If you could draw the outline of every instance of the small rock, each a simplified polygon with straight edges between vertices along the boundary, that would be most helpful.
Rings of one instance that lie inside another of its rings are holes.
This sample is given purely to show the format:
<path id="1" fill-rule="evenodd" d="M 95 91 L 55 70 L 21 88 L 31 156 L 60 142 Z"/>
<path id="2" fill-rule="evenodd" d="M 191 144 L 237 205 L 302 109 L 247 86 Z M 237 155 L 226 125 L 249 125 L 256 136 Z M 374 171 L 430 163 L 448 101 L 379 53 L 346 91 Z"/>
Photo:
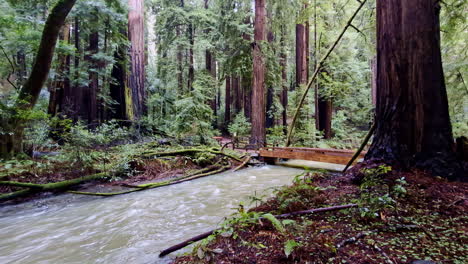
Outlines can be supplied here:
<path id="1" fill-rule="evenodd" d="M 215 249 L 211 251 L 217 254 L 219 254 L 223 253 L 223 249 L 219 248 L 215 248 L 217 249 Z"/>
<path id="2" fill-rule="evenodd" d="M 412 262 L 410 263 L 412 264 L 436 264 L 438 263 L 428 260 L 416 260 Z"/>

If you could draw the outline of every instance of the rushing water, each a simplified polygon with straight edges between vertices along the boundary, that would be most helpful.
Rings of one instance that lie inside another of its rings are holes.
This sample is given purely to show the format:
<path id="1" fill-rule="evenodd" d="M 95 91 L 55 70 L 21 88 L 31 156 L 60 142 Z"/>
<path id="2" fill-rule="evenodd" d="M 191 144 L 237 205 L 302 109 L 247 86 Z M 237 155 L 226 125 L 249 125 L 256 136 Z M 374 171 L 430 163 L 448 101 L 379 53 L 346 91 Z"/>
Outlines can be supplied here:
<path id="1" fill-rule="evenodd" d="M 282 167 L 266 166 L 264 167 L 247 169 L 234 173 L 229 172 L 171 186 L 109 198 L 86 197 L 68 194 L 19 205 L 0 208 L 0 263 L 19 263 L 23 264 L 58 263 L 168 263 L 173 255 L 162 259 L 158 259 L 159 252 L 167 247 L 214 228 L 227 216 L 234 212 L 241 201 L 248 201 L 249 196 L 266 192 L 268 188 L 289 184 L 294 176 L 298 174 L 300 170 Z"/>

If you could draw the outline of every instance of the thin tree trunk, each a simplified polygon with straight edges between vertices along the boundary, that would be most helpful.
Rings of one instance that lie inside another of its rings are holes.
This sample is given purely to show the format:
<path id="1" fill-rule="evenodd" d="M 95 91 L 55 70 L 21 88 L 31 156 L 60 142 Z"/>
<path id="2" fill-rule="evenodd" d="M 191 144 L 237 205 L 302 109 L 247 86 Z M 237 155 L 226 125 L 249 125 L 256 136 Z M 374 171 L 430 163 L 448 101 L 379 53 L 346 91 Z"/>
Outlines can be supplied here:
<path id="1" fill-rule="evenodd" d="M 377 0 L 377 93 L 376 130 L 373 142 L 366 156 L 366 160 L 375 159 L 407 166 L 415 166 L 430 170 L 435 175 L 451 178 L 460 177 L 464 174 L 453 150 L 453 139 L 448 107 L 448 103 L 441 60 L 439 15 L 440 7 L 438 1 L 418 0 L 407 1 L 397 0 Z"/>
<path id="2" fill-rule="evenodd" d="M 252 103 L 252 131 L 250 141 L 250 143 L 259 146 L 264 146 L 266 143 L 265 116 L 266 107 L 265 106 L 265 59 L 261 47 L 266 39 L 266 15 L 265 0 L 255 0 L 255 14 L 254 33 L 253 56 L 253 80 Z"/>
<path id="3" fill-rule="evenodd" d="M 235 75 L 232 79 L 233 100 L 234 102 L 234 113 L 237 114 L 242 110 L 241 97 L 242 96 L 240 82 L 240 77 L 237 75 Z"/>
<path id="4" fill-rule="evenodd" d="M 231 121 L 231 77 L 229 76 L 226 77 L 225 104 L 225 119 L 224 117 L 225 123 L 225 133 L 227 130 L 227 128 Z"/>
<path id="5" fill-rule="evenodd" d="M 131 43 L 130 55 L 131 61 L 131 71 L 129 79 L 129 86 L 132 92 L 133 109 L 134 119 L 140 119 L 146 112 L 146 101 L 145 78 L 145 44 L 144 11 L 144 0 L 129 0 L 129 15 L 128 32 Z"/>
<path id="6" fill-rule="evenodd" d="M 82 54 L 81 41 L 81 25 L 78 17 L 75 18 L 74 37 L 75 46 L 74 69 L 74 80 L 75 82 L 73 91 L 70 97 L 66 97 L 65 103 L 68 105 L 69 110 L 67 111 L 76 123 L 78 120 L 78 118 L 83 117 L 81 103 L 83 99 L 83 93 L 84 89 L 80 83 L 80 62 Z"/>
<path id="7" fill-rule="evenodd" d="M 86 117 L 89 128 L 95 128 L 97 125 L 97 97 L 99 86 L 99 79 L 98 70 L 99 66 L 97 60 L 93 56 L 99 52 L 99 32 L 95 31 L 90 33 L 89 38 L 89 44 L 85 58 L 88 63 L 88 67 L 89 81 L 87 86 L 84 91 L 84 94 L 82 104 L 85 110 Z M 98 18 L 98 10 L 95 10 L 92 15 L 93 15 L 93 22 L 97 24 Z"/>
<path id="8" fill-rule="evenodd" d="M 189 43 L 189 62 L 188 81 L 188 88 L 190 91 L 193 90 L 193 84 L 195 76 L 194 63 L 194 30 L 193 25 L 191 22 L 188 27 Z"/>
<path id="9" fill-rule="evenodd" d="M 287 134 L 287 117 L 288 97 L 287 74 L 287 56 L 285 51 L 285 47 L 282 47 L 281 62 L 280 60 L 281 65 L 282 83 L 282 90 L 280 98 L 283 109 L 282 114 L 282 125 L 284 129 L 284 134 Z M 283 36 L 283 40 L 284 42 L 284 38 Z"/>

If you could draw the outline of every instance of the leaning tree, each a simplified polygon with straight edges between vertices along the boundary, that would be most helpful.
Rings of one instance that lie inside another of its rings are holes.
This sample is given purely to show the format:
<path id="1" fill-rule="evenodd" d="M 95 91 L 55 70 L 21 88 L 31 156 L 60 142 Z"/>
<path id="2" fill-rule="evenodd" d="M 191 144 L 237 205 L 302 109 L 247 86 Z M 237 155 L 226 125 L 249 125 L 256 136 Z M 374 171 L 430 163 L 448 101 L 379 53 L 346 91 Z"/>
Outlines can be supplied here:
<path id="1" fill-rule="evenodd" d="M 462 175 L 461 164 L 456 158 L 453 148 L 454 143 L 448 108 L 448 103 L 441 58 L 439 16 L 440 7 L 438 0 L 377 0 L 377 94 L 376 129 L 373 142 L 366 156 L 366 160 L 381 160 L 390 164 L 397 164 L 406 167 L 417 167 L 429 170 L 435 175 L 453 178 Z"/>
<path id="2" fill-rule="evenodd" d="M 66 18 L 77 0 L 59 0 L 48 16 L 42 35 L 41 42 L 29 77 L 21 89 L 14 108 L 9 108 L 2 105 L 2 110 L 10 115 L 0 117 L 1 124 L 0 137 L 0 157 L 8 158 L 15 154 L 22 152 L 22 144 L 26 113 L 32 109 L 38 100 L 40 93 L 48 77 L 58 37 Z"/>

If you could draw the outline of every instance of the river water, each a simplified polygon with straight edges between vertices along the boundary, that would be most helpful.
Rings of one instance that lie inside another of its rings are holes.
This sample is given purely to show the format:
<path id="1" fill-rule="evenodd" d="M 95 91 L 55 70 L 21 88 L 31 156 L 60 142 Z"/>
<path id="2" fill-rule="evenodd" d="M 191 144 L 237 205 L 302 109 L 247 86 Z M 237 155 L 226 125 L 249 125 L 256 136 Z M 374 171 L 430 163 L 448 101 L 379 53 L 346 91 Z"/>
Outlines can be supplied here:
<path id="1" fill-rule="evenodd" d="M 42 264 L 59 263 L 168 263 L 180 251 L 162 259 L 157 258 L 160 251 L 191 237 L 215 228 L 225 217 L 235 212 L 241 201 L 248 202 L 248 196 L 272 193 L 270 188 L 290 184 L 294 176 L 302 170 L 273 166 L 246 169 L 235 173 L 229 172 L 175 185 L 109 198 L 97 198 L 66 194 L 19 205 L 0 208 L 0 263 Z"/>

